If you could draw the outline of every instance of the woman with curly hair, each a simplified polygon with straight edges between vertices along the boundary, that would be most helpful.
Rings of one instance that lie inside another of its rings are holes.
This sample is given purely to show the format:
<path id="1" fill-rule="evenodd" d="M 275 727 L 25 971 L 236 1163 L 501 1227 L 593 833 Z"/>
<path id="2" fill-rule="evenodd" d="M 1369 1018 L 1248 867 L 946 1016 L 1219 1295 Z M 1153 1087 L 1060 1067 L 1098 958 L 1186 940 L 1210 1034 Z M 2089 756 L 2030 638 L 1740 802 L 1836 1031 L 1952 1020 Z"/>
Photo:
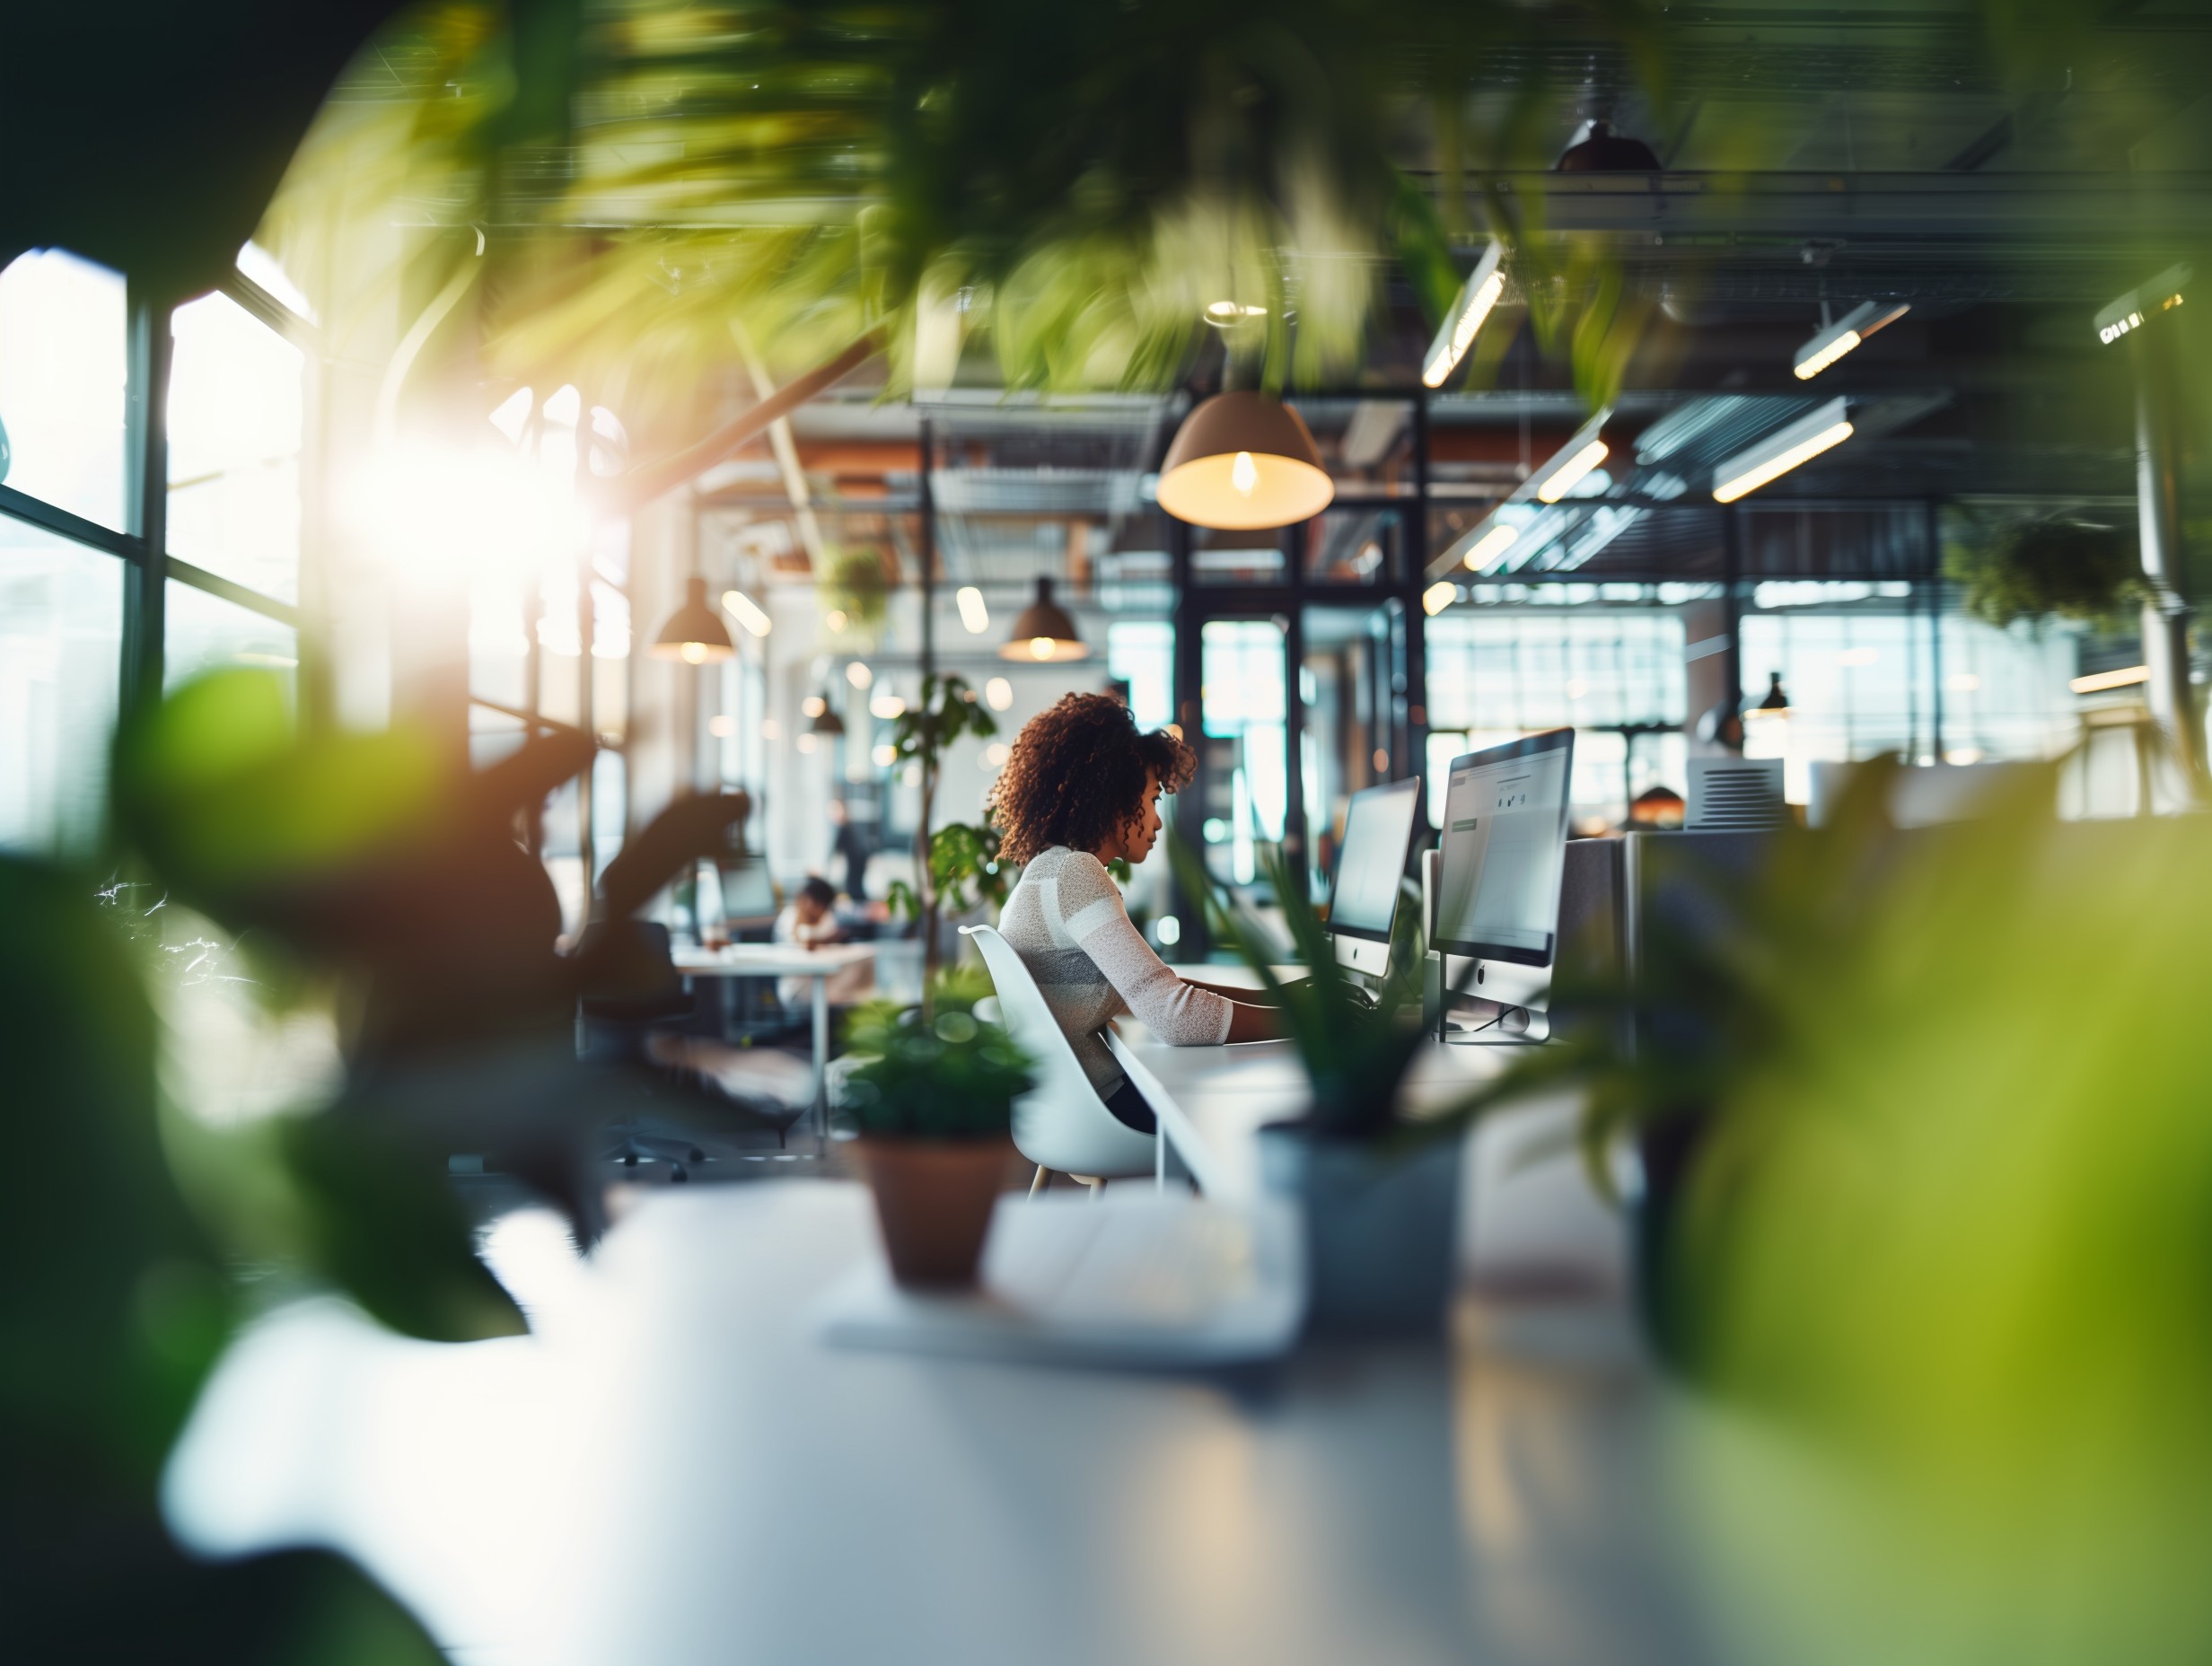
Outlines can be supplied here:
<path id="1" fill-rule="evenodd" d="M 1104 865 L 1112 859 L 1141 864 L 1154 846 L 1162 824 L 1157 800 L 1188 784 L 1196 763 L 1189 748 L 1172 732 L 1139 732 L 1128 706 L 1106 695 L 1070 694 L 1024 725 L 990 794 L 988 811 L 1001 831 L 1000 858 L 1023 864 L 1023 875 L 1004 906 L 999 929 L 1031 972 L 1093 1085 L 1118 1119 L 1148 1133 L 1156 1127 L 1153 1109 L 1118 1068 L 1101 1032 L 1110 1018 L 1128 1012 L 1172 1045 L 1204 1045 L 1272 1038 L 1281 1033 L 1274 1009 L 1250 1003 L 1249 994 L 1185 979 L 1159 960 L 1129 919 L 1119 890 Z"/>

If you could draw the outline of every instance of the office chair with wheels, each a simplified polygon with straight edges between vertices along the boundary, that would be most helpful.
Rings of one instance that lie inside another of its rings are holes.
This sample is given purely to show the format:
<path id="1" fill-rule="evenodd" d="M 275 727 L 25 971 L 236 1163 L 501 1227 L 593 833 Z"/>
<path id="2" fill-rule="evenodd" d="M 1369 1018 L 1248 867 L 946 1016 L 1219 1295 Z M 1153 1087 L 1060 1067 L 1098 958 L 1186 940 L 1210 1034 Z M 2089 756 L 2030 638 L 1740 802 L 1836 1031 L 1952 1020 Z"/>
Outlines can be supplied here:
<path id="1" fill-rule="evenodd" d="M 1106 1179 L 1153 1175 L 1156 1169 L 1156 1137 L 1130 1127 L 1113 1115 L 1091 1083 L 1065 1034 L 1018 953 L 994 927 L 977 925 L 960 928 L 978 944 L 995 988 L 1000 1018 L 1014 1042 L 1035 1062 L 1040 1085 L 1015 1103 L 1013 1133 L 1017 1149 L 1039 1168 L 1032 1194 L 1054 1171 L 1084 1179 L 1095 1187 Z"/>
<path id="2" fill-rule="evenodd" d="M 697 1004 L 673 965 L 668 928 L 655 922 L 629 919 L 594 923 L 587 928 L 586 946 L 604 970 L 580 1002 L 579 1053 L 584 1062 L 605 1065 L 659 1064 L 647 1044 L 656 1027 L 692 1015 Z M 672 1182 L 689 1180 L 689 1165 L 705 1161 L 705 1152 L 689 1138 L 647 1134 L 635 1109 L 624 1113 L 606 1157 L 635 1169 L 641 1162 L 667 1162 Z"/>

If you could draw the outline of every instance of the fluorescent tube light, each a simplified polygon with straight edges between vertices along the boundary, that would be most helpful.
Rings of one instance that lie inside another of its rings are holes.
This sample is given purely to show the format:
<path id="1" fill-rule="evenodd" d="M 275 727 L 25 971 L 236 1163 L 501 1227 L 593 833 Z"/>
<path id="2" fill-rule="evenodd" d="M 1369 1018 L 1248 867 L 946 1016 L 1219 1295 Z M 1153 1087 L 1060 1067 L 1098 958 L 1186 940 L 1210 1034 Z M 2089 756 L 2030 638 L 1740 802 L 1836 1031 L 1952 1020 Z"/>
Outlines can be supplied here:
<path id="1" fill-rule="evenodd" d="M 984 599 L 978 586 L 961 586 L 956 592 L 956 602 L 964 627 L 971 634 L 983 635 L 989 627 L 989 617 Z"/>
<path id="2" fill-rule="evenodd" d="M 721 598 L 722 605 L 755 637 L 766 637 L 770 632 L 773 624 L 770 617 L 749 597 L 737 589 L 724 591 Z"/>
<path id="3" fill-rule="evenodd" d="M 2076 677 L 2069 681 L 2069 689 L 2076 694 L 2091 694 L 2147 682 L 2149 674 L 2146 664 Z"/>
<path id="4" fill-rule="evenodd" d="M 1452 605 L 1458 598 L 1457 587 L 1446 579 L 1432 584 L 1423 593 L 1422 601 L 1425 613 L 1431 618 Z"/>
<path id="5" fill-rule="evenodd" d="M 1517 539 L 1520 530 L 1513 524 L 1500 522 L 1493 525 L 1467 549 L 1463 558 L 1465 566 L 1479 571 L 1487 561 L 1501 553 Z"/>
<path id="6" fill-rule="evenodd" d="M 1502 294 L 1505 280 L 1501 267 L 1504 245 L 1496 239 L 1490 241 L 1443 322 L 1426 356 L 1422 380 L 1431 390 L 1442 386 L 1463 359 L 1488 315 Z"/>
<path id="7" fill-rule="evenodd" d="M 1535 495 L 1544 504 L 1557 504 L 1608 455 L 1608 448 L 1602 441 L 1593 439 L 1552 469 L 1537 487 Z"/>
<path id="8" fill-rule="evenodd" d="M 1811 380 L 1862 344 L 1865 340 L 1909 311 L 1909 303 L 1868 302 L 1858 305 L 1842 318 L 1821 329 L 1798 350 L 1795 361 L 1795 375 L 1800 380 Z"/>
<path id="9" fill-rule="evenodd" d="M 1738 500 L 1850 437 L 1856 430 L 1848 418 L 1848 401 L 1839 397 L 1826 403 L 1746 451 L 1720 463 L 1715 469 L 1713 496 L 1717 503 L 1729 504 Z"/>

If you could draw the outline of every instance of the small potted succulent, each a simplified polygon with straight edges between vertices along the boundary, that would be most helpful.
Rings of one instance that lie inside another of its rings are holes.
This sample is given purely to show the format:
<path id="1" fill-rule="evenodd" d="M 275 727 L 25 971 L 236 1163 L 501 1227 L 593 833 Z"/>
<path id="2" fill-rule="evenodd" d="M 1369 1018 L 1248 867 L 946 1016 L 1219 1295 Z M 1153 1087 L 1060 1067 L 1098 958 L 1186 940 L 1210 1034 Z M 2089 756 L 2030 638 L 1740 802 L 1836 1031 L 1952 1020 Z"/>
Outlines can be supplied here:
<path id="1" fill-rule="evenodd" d="M 1300 1205 L 1304 1220 L 1310 1287 L 1308 1330 L 1319 1335 L 1433 1335 L 1442 1330 L 1453 1287 L 1461 1191 L 1462 1119 L 1451 1112 L 1412 1119 L 1402 1113 L 1404 1075 L 1424 1044 L 1422 960 L 1412 908 L 1401 908 L 1390 967 L 1371 1007 L 1357 1000 L 1295 870 L 1277 853 L 1265 864 L 1297 954 L 1312 973 L 1310 981 L 1286 988 L 1268 968 L 1278 956 L 1264 934 L 1227 904 L 1185 849 L 1177 847 L 1178 867 L 1187 891 L 1205 898 L 1215 932 L 1258 972 L 1307 1072 L 1312 1098 L 1305 1115 L 1260 1130 L 1262 1181 Z"/>
<path id="2" fill-rule="evenodd" d="M 843 1107 L 859 1130 L 853 1147 L 873 1194 L 890 1266 L 896 1282 L 909 1288 L 959 1288 L 973 1285 L 998 1193 L 1010 1168 L 1013 1103 L 1035 1085 L 1029 1062 L 1000 1027 L 973 1015 L 973 993 L 957 979 L 939 979 L 928 1010 L 875 1003 L 856 1013 L 847 1040 L 856 1064 L 844 1078 Z"/>

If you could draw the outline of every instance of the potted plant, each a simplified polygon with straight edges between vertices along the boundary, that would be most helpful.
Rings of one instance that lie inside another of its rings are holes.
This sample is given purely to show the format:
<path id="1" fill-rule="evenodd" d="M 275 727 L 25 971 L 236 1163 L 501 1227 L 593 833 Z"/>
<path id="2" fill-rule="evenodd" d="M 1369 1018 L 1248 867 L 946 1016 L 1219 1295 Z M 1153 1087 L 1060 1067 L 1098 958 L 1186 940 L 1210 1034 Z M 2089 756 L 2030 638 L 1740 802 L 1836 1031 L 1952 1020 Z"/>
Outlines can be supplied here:
<path id="1" fill-rule="evenodd" d="M 1186 891 L 1204 899 L 1214 931 L 1257 971 L 1306 1071 L 1312 1099 L 1304 1116 L 1260 1130 L 1262 1181 L 1300 1205 L 1304 1220 L 1310 1287 L 1308 1330 L 1323 1335 L 1432 1335 L 1443 1328 L 1453 1285 L 1461 1189 L 1461 1140 L 1462 1118 L 1408 1118 L 1401 1105 L 1404 1077 L 1424 1042 L 1421 957 L 1411 910 L 1400 908 L 1391 966 L 1372 1007 L 1361 1003 L 1335 956 L 1299 873 L 1276 852 L 1264 864 L 1299 957 L 1312 971 L 1311 981 L 1286 987 L 1269 968 L 1278 956 L 1264 934 L 1225 900 L 1187 847 L 1177 845 L 1174 857 Z"/>
<path id="2" fill-rule="evenodd" d="M 1035 1086 L 1029 1062 L 998 1025 L 977 1019 L 971 1009 L 976 990 L 953 980 L 941 980 L 926 1010 L 876 1002 L 856 1013 L 848 1037 L 849 1050 L 859 1062 L 845 1076 L 844 1107 L 859 1130 L 853 1147 L 871 1188 L 891 1269 L 900 1285 L 918 1288 L 960 1288 L 973 1285 L 996 1202 L 1012 1157 L 1011 1130 L 1014 1101 Z"/>

